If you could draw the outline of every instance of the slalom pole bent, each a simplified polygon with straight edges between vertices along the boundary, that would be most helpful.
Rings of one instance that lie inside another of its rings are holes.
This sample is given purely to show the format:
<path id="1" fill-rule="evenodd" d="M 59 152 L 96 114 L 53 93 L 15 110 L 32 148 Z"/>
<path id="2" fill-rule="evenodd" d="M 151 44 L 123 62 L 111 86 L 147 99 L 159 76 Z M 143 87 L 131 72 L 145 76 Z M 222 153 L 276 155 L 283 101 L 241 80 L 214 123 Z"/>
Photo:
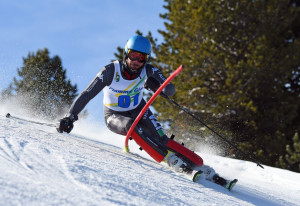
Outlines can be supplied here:
<path id="1" fill-rule="evenodd" d="M 166 80 L 158 89 L 149 100 L 139 114 L 130 128 L 126 136 L 125 143 L 125 151 L 128 152 L 129 152 L 129 149 L 128 142 L 135 127 L 138 123 L 141 118 L 152 103 L 155 99 L 161 92 L 169 83 L 172 79 L 173 79 L 182 71 L 183 67 L 182 65 L 178 67 Z"/>

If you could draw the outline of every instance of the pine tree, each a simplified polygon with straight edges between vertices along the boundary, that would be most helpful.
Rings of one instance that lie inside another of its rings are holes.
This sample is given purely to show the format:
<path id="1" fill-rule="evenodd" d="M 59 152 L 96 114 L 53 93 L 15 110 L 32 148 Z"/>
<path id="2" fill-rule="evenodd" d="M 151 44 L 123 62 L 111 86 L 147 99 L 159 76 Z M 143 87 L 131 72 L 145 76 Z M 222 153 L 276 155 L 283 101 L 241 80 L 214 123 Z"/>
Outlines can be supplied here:
<path id="1" fill-rule="evenodd" d="M 176 88 L 176 95 L 172 98 L 190 111 L 231 141 L 236 143 L 244 152 L 256 154 L 261 162 L 269 165 L 276 166 L 280 156 L 286 154 L 285 145 L 291 143 L 295 130 L 299 130 L 300 120 L 300 8 L 299 1 L 291 0 L 258 1 L 212 0 L 165 0 L 166 13 L 160 15 L 165 21 L 166 29 L 158 31 L 164 38 L 163 43 L 158 43 L 149 35 L 152 45 L 152 62 L 167 76 L 180 65 L 185 65 L 182 73 L 172 81 Z M 159 114 L 159 119 L 168 122 L 171 129 L 186 140 L 191 139 L 195 142 L 206 142 L 210 144 L 217 145 L 217 149 L 224 149 L 225 153 L 233 151 L 225 144 L 184 113 L 180 111 L 163 98 L 157 98 L 154 103 L 154 107 Z M 232 154 L 238 158 L 245 158 L 237 153 Z"/>
<path id="2" fill-rule="evenodd" d="M 289 169 L 293 171 L 300 172 L 300 142 L 298 133 L 296 132 L 293 138 L 293 142 L 292 146 L 288 145 L 286 145 L 286 150 L 287 154 L 283 157 L 283 156 L 280 157 L 279 162 L 279 163 L 281 167 Z"/>
<path id="3" fill-rule="evenodd" d="M 50 119 L 54 119 L 66 111 L 76 96 L 77 86 L 71 84 L 71 81 L 66 79 L 66 69 L 63 68 L 61 59 L 57 56 L 49 57 L 49 52 L 46 48 L 42 50 L 38 50 L 36 53 L 29 53 L 27 57 L 23 59 L 23 66 L 18 71 L 18 78 L 14 77 L 13 83 L 10 84 L 9 88 L 2 92 L 2 99 L 18 100 L 18 101 L 24 109 L 31 111 L 32 115 L 41 118 Z"/>
<path id="4" fill-rule="evenodd" d="M 166 76 L 181 64 L 185 66 L 183 72 L 173 80 L 177 90 L 175 100 L 192 111 L 195 115 L 204 120 L 233 141 L 238 143 L 240 148 L 247 152 L 256 153 L 264 164 L 275 165 L 280 155 L 286 152 L 284 146 L 294 137 L 292 132 L 300 126 L 300 97 L 299 93 L 300 71 L 300 8 L 297 1 L 284 0 L 266 1 L 251 1 L 191 0 L 187 1 L 175 0 L 165 0 L 167 13 L 160 15 L 165 21 L 166 31 L 160 31 L 165 40 L 153 48 L 156 59 Z M 163 99 L 157 99 L 154 103 L 156 108 L 163 120 L 167 121 L 171 119 L 175 120 L 169 125 L 175 129 L 181 125 L 199 136 L 200 130 L 194 122 L 186 121 L 186 117 Z"/>

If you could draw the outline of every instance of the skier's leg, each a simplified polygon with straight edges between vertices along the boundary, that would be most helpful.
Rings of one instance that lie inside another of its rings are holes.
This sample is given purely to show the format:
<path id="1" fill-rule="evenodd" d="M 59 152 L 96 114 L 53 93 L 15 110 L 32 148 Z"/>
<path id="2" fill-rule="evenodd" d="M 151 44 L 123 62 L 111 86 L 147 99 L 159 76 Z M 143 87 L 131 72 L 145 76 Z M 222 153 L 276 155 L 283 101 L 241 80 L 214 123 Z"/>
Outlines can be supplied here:
<path id="1" fill-rule="evenodd" d="M 153 138 L 144 130 L 145 129 L 138 124 L 137 125 L 131 135 L 132 137 L 137 143 L 143 149 L 154 159 L 159 162 L 161 162 L 168 153 L 168 152 L 164 145 L 154 138 Z M 133 118 L 131 117 L 125 116 L 129 114 L 126 112 L 123 113 L 119 112 L 106 112 L 105 115 L 105 121 L 108 128 L 112 131 L 118 134 L 125 135 L 126 135 L 131 126 L 133 122 Z"/>
<path id="2" fill-rule="evenodd" d="M 105 121 L 107 128 L 116 133 L 122 135 L 126 135 L 129 129 L 133 122 L 133 120 L 132 118 L 117 114 L 113 114 L 111 115 L 106 115 L 105 117 Z"/>
<path id="3" fill-rule="evenodd" d="M 141 148 L 145 150 L 150 156 L 158 162 L 160 163 L 168 153 L 168 151 L 164 145 L 160 143 L 157 139 L 153 138 L 145 131 L 143 127 L 142 128 L 138 123 L 131 135 L 133 139 L 137 142 L 137 144 L 141 146 Z"/>
<path id="4" fill-rule="evenodd" d="M 161 143 L 164 149 L 164 150 L 168 150 L 168 152 L 165 157 L 164 160 L 168 165 L 178 172 L 190 173 L 192 172 L 191 165 L 183 159 L 178 156 L 177 155 L 179 149 L 181 157 L 184 153 L 184 155 L 188 154 L 189 158 L 194 157 L 192 159 L 200 165 L 202 165 L 202 160 L 200 157 L 196 159 L 195 155 L 191 154 L 192 152 L 181 145 L 168 138 L 163 129 L 161 125 L 153 114 L 150 109 L 148 109 L 143 116 L 139 123 L 150 135 L 149 137 L 151 141 Z M 172 146 L 173 148 L 169 147 Z"/>
<path id="5" fill-rule="evenodd" d="M 174 169 L 179 172 L 191 172 L 190 165 L 189 165 L 176 155 L 168 150 L 166 146 L 167 142 L 170 140 L 165 134 L 161 126 L 149 108 L 135 128 L 131 136 L 137 143 L 143 149 L 154 159 L 158 162 L 164 161 L 168 163 L 168 165 Z M 140 106 L 133 111 L 127 112 L 116 112 L 108 109 L 104 110 L 105 116 L 105 121 L 107 126 L 110 130 L 114 132 L 122 135 L 126 135 L 132 124 L 134 120 L 139 113 L 142 106 Z"/>
<path id="6" fill-rule="evenodd" d="M 157 144 L 161 144 L 165 151 L 168 151 L 164 158 L 164 162 L 165 162 L 176 171 L 178 172 L 185 173 L 191 173 L 192 171 L 191 166 L 181 158 L 177 156 L 174 152 L 170 151 L 167 145 L 170 140 L 166 135 L 161 125 L 153 114 L 150 109 L 148 109 L 141 120 L 140 123 L 147 132 L 149 131 L 151 135 L 150 136 L 152 141 L 157 142 L 159 143 Z"/>
<path id="7" fill-rule="evenodd" d="M 150 109 L 147 109 L 143 116 L 139 122 L 139 123 L 144 130 L 154 139 L 157 141 L 158 141 L 164 145 L 168 142 L 169 138 L 166 135 L 161 125 L 154 115 L 151 111 Z"/>

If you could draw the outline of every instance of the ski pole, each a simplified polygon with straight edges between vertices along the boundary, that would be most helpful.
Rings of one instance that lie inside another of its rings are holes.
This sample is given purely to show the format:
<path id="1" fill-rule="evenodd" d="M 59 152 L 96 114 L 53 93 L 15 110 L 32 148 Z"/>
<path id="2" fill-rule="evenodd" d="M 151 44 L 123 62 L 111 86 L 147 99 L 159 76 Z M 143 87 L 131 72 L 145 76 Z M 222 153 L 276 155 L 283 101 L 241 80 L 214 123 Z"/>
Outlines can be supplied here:
<path id="1" fill-rule="evenodd" d="M 9 113 L 7 113 L 6 116 L 8 118 L 10 118 L 24 121 L 36 124 L 44 125 L 52 127 L 56 127 L 54 124 L 48 123 L 39 122 L 26 119 L 21 118 L 19 117 L 13 116 Z"/>
<path id="2" fill-rule="evenodd" d="M 260 167 L 264 169 L 264 167 L 254 158 L 249 154 L 248 155 L 238 148 L 232 143 L 217 132 L 211 128 L 206 124 L 182 106 L 180 105 L 172 99 L 165 95 L 162 96 L 164 97 L 174 104 L 186 113 L 188 114 L 199 122 L 204 126 L 206 127 L 215 134 L 223 140 L 233 147 L 238 151 L 245 157 L 243 158 L 247 158 L 247 157 L 254 162 Z"/>

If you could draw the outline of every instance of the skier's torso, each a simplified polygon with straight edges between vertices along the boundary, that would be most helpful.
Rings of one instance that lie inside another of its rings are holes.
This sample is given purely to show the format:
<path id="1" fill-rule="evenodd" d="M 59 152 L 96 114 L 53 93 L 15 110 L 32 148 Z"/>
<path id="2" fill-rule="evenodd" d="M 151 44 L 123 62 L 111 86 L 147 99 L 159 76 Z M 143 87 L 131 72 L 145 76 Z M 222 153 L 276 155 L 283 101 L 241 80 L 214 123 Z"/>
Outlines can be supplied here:
<path id="1" fill-rule="evenodd" d="M 127 111 L 135 109 L 141 102 L 143 98 L 143 92 L 144 88 L 143 86 L 147 78 L 146 70 L 143 68 L 138 78 L 132 80 L 128 80 L 122 77 L 120 65 L 119 61 L 114 61 L 114 73 L 113 78 L 111 84 L 106 86 L 103 90 L 104 94 L 103 105 L 108 108 L 115 111 Z"/>
<path id="2" fill-rule="evenodd" d="M 104 89 L 104 107 L 106 108 L 104 111 L 110 110 L 111 112 L 115 111 L 117 112 L 128 111 L 128 112 L 136 110 L 137 106 L 142 102 L 143 89 L 142 88 L 144 83 L 147 78 L 152 77 L 154 78 L 161 84 L 166 80 L 161 71 L 152 65 L 146 63 L 140 75 L 136 77 L 132 80 L 126 80 L 126 77 L 122 76 L 121 72 L 122 68 L 120 68 L 125 66 L 122 61 L 116 61 L 113 63 L 111 63 L 102 68 L 93 80 L 89 85 L 76 99 L 73 103 L 67 115 L 73 114 L 75 116 L 81 112 L 91 99 L 92 99 L 99 93 Z M 130 86 L 133 82 L 135 85 Z M 130 99 L 130 104 L 129 101 L 129 97 Z M 117 81 L 119 78 L 119 82 Z"/>

